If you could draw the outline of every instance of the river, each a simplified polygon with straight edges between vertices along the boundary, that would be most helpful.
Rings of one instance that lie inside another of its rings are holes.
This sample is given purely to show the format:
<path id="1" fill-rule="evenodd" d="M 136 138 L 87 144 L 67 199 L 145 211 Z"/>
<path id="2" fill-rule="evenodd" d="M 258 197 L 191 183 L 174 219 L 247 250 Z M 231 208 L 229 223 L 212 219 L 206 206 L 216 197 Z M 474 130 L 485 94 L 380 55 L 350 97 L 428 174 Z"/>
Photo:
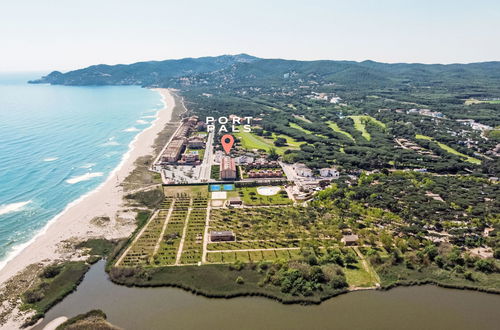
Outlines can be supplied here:
<path id="1" fill-rule="evenodd" d="M 333 298 L 319 305 L 308 306 L 296 305 L 285 305 L 269 299 L 257 297 L 248 297 L 229 299 L 211 299 L 189 293 L 180 289 L 170 288 L 130 288 L 113 284 L 104 272 L 104 262 L 100 261 L 92 267 L 76 291 L 67 297 L 46 314 L 46 318 L 34 329 L 43 329 L 44 325 L 60 315 L 70 317 L 95 309 L 101 309 L 106 313 L 110 322 L 125 329 L 166 329 L 170 330 L 231 329 L 287 330 L 302 329 L 368 329 L 372 330 L 401 329 L 411 330 L 438 329 L 479 329 L 483 330 L 500 328 L 500 295 L 490 294 L 473 291 L 446 289 L 431 285 L 416 287 L 401 287 L 386 291 L 358 291 Z"/>

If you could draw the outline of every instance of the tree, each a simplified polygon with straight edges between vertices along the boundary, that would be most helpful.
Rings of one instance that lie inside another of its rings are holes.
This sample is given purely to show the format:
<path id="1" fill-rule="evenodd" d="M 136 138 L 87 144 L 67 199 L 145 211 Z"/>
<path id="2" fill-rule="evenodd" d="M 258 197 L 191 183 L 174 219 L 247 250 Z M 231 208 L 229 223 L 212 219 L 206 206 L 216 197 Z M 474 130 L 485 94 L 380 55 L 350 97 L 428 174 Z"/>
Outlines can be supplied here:
<path id="1" fill-rule="evenodd" d="M 330 282 L 330 286 L 335 289 L 340 289 L 344 288 L 348 286 L 345 276 L 339 275 L 334 275 Z"/>
<path id="2" fill-rule="evenodd" d="M 478 259 L 475 264 L 475 268 L 480 271 L 486 273 L 490 273 L 495 271 L 496 269 L 493 259 Z"/>
<path id="3" fill-rule="evenodd" d="M 387 232 L 383 232 L 380 236 L 380 240 L 382 244 L 386 250 L 391 251 L 393 242 L 392 238 Z"/>
<path id="4" fill-rule="evenodd" d="M 271 160 L 276 160 L 280 157 L 279 156 L 277 153 L 275 148 L 270 148 L 269 150 L 268 159 Z"/>
<path id="5" fill-rule="evenodd" d="M 274 141 L 274 145 L 277 147 L 282 147 L 287 145 L 287 140 L 284 138 L 280 137 L 278 138 Z"/>

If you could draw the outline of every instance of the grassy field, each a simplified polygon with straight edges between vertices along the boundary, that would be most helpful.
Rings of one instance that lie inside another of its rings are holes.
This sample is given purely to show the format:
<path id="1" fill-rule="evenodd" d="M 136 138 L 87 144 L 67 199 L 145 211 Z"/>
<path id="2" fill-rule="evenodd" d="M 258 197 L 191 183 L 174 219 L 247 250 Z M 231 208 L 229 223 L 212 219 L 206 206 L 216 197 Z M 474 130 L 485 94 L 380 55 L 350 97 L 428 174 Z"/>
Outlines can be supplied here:
<path id="1" fill-rule="evenodd" d="M 359 261 L 357 264 L 344 268 L 344 272 L 347 280 L 350 286 L 357 287 L 371 287 L 375 285 L 375 282 L 373 276 L 363 268 L 362 264 Z"/>
<path id="2" fill-rule="evenodd" d="M 300 126 L 295 123 L 292 122 L 288 125 L 290 125 L 290 127 L 297 129 L 307 134 L 315 134 L 312 131 L 305 129 L 304 128 Z"/>
<path id="3" fill-rule="evenodd" d="M 242 188 L 238 188 L 237 191 L 242 200 L 245 205 L 257 206 L 278 205 L 286 205 L 294 203 L 287 196 L 285 191 L 283 190 L 275 195 L 271 196 L 262 196 L 257 193 L 257 187 L 244 187 Z"/>
<path id="4" fill-rule="evenodd" d="M 275 140 L 280 137 L 285 139 L 287 141 L 288 147 L 280 147 L 283 148 L 286 150 L 287 148 L 290 149 L 299 148 L 301 144 L 305 143 L 304 142 L 300 142 L 289 136 L 282 134 L 277 134 L 273 133 L 272 136 L 274 140 Z"/>
<path id="5" fill-rule="evenodd" d="M 448 152 L 449 153 L 456 155 L 465 159 L 465 161 L 469 162 L 473 164 L 480 165 L 482 161 L 478 159 L 464 154 L 459 152 L 456 150 L 442 143 L 437 141 L 434 138 L 418 134 L 415 136 L 417 140 L 418 139 L 431 141 L 435 143 L 442 149 Z"/>
<path id="6" fill-rule="evenodd" d="M 281 155 L 288 149 L 293 148 L 299 148 L 300 143 L 294 139 L 288 136 L 280 134 L 280 135 L 273 134 L 271 139 L 266 138 L 253 134 L 250 132 L 245 132 L 241 131 L 233 134 L 240 139 L 242 147 L 249 150 L 257 149 L 261 149 L 268 152 L 272 148 L 276 149 L 276 152 Z M 287 142 L 288 146 L 280 147 L 276 147 L 273 142 L 279 137 L 284 138 Z"/>
<path id="7" fill-rule="evenodd" d="M 336 132 L 343 134 L 352 140 L 355 141 L 351 134 L 341 129 L 335 122 L 329 121 L 327 123 L 330 128 Z"/>
<path id="8" fill-rule="evenodd" d="M 367 141 L 371 141 L 371 137 L 370 133 L 366 130 L 366 124 L 369 122 L 373 123 L 380 127 L 380 128 L 385 129 L 386 125 L 385 124 L 370 116 L 366 115 L 359 115 L 353 116 L 355 115 L 351 116 L 348 117 L 353 120 L 354 124 L 354 128 L 359 131 L 360 131 L 362 135 Z"/>
<path id="9" fill-rule="evenodd" d="M 483 103 L 492 104 L 500 104 L 500 100 L 478 100 L 473 98 L 469 98 L 463 103 L 466 105 L 479 104 Z"/>
<path id="10" fill-rule="evenodd" d="M 281 301 L 291 303 L 308 302 L 319 303 L 323 299 L 330 297 L 345 291 L 344 289 L 336 290 L 326 285 L 315 295 L 306 297 L 302 296 L 294 296 L 281 292 L 280 287 L 267 284 L 262 286 L 262 280 L 264 275 L 260 273 L 255 269 L 249 266 L 245 267 L 240 270 L 233 270 L 227 265 L 205 265 L 201 267 L 195 266 L 173 267 L 166 267 L 147 270 L 147 276 L 143 276 L 144 273 L 140 272 L 131 276 L 127 276 L 118 269 L 112 270 L 110 274 L 111 278 L 114 282 L 126 285 L 130 285 L 150 287 L 159 286 L 171 286 L 180 287 L 195 293 L 210 297 L 226 298 L 239 296 L 258 295 L 275 298 Z M 242 278 L 243 282 L 237 283 L 237 278 Z"/>
<path id="11" fill-rule="evenodd" d="M 41 276 L 41 282 L 34 287 L 25 292 L 22 298 L 25 305 L 25 307 L 34 309 L 37 313 L 31 321 L 32 322 L 36 321 L 38 318 L 43 317 L 44 313 L 50 309 L 54 305 L 74 290 L 83 278 L 89 267 L 85 262 L 81 261 L 77 262 L 68 262 L 61 264 L 56 267 L 58 270 L 53 273 L 54 276 Z"/>

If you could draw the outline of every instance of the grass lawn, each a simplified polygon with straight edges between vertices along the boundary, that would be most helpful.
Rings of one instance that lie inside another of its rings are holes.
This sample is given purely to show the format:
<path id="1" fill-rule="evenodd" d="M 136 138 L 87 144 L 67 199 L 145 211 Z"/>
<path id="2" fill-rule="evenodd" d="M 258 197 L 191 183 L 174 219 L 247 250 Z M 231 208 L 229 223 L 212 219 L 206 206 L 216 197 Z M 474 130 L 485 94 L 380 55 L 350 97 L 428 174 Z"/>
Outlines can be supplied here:
<path id="1" fill-rule="evenodd" d="M 292 122 L 288 125 L 290 125 L 290 127 L 297 129 L 307 134 L 315 134 L 312 131 L 305 129 L 295 123 Z"/>
<path id="2" fill-rule="evenodd" d="M 188 194 L 189 196 L 196 197 L 208 197 L 208 185 L 194 185 L 190 186 L 165 186 L 164 188 L 164 192 L 165 196 L 175 197 L 179 194 Z"/>
<path id="3" fill-rule="evenodd" d="M 365 270 L 360 262 L 352 266 L 344 268 L 344 272 L 346 276 L 347 281 L 350 286 L 361 287 L 370 287 L 375 285 L 375 283 L 372 275 Z"/>
<path id="4" fill-rule="evenodd" d="M 351 140 L 355 141 L 351 134 L 341 129 L 335 122 L 329 121 L 327 123 L 330 128 L 336 132 L 343 134 L 350 138 Z"/>
<path id="5" fill-rule="evenodd" d="M 358 115 L 354 116 L 348 116 L 353 120 L 355 129 L 361 132 L 363 137 L 368 141 L 372 140 L 371 139 L 371 136 L 367 130 L 366 129 L 366 124 L 367 122 L 371 122 L 379 126 L 380 128 L 385 129 L 386 125 L 385 124 L 370 116 L 366 115 Z"/>
<path id="6" fill-rule="evenodd" d="M 469 162 L 473 164 L 480 165 L 482 161 L 478 159 L 464 154 L 459 152 L 456 150 L 442 143 L 437 141 L 433 138 L 431 137 L 418 134 L 415 135 L 416 139 L 426 140 L 431 141 L 437 144 L 442 149 L 452 154 L 465 158 L 465 161 Z"/>
<path id="7" fill-rule="evenodd" d="M 245 187 L 237 189 L 239 195 L 243 201 L 244 204 L 254 206 L 261 205 L 259 206 L 266 205 L 285 205 L 293 203 L 286 194 L 282 194 L 281 191 L 275 195 L 271 196 L 262 196 L 257 193 L 257 187 Z"/>
<path id="8" fill-rule="evenodd" d="M 478 104 L 484 103 L 491 104 L 500 104 L 500 100 L 479 100 L 472 98 L 468 98 L 464 103 L 465 105 Z"/>
<path id="9" fill-rule="evenodd" d="M 240 139 L 242 147 L 249 150 L 256 149 L 260 149 L 264 150 L 268 152 L 272 148 L 276 149 L 276 152 L 281 155 L 288 149 L 293 148 L 299 148 L 300 143 L 288 136 L 280 134 L 280 135 L 273 133 L 272 138 L 270 139 L 255 135 L 250 132 L 245 132 L 241 131 L 233 134 Z M 280 147 L 276 147 L 273 142 L 279 137 L 286 138 L 288 146 Z"/>

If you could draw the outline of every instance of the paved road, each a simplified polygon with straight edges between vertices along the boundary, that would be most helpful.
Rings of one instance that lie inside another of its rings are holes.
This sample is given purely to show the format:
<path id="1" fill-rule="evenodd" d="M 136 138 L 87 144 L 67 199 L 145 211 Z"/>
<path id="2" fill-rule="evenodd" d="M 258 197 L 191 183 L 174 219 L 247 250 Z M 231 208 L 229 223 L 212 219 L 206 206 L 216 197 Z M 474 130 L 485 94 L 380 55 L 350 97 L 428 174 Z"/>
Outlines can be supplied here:
<path id="1" fill-rule="evenodd" d="M 202 182 L 205 180 L 210 182 L 211 170 L 211 166 L 213 163 L 214 155 L 213 148 L 214 132 L 210 132 L 208 135 L 207 140 L 204 157 L 202 162 L 201 167 L 199 178 L 199 181 Z"/>

